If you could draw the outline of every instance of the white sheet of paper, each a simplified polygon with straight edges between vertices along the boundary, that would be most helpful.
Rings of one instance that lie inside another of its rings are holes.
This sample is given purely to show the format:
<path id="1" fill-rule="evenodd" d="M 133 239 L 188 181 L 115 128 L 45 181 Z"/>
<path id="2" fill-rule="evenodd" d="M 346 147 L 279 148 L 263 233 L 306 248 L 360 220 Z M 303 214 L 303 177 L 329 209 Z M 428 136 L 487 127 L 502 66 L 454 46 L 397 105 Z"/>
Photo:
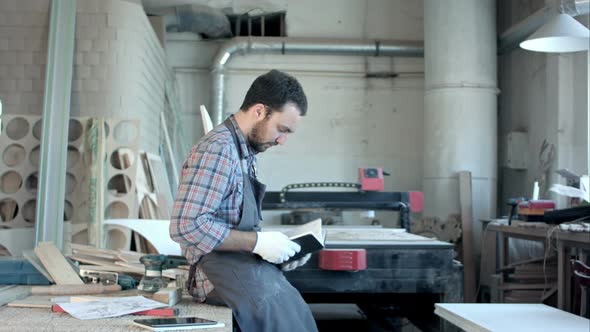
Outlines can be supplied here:
<path id="1" fill-rule="evenodd" d="M 148 299 L 142 296 L 135 296 L 131 297 L 122 297 L 114 299 L 85 302 L 61 303 L 59 306 L 71 315 L 79 319 L 84 320 L 96 319 L 103 318 L 116 317 L 141 311 L 164 307 L 168 305 L 163 303 Z"/>
<path id="2" fill-rule="evenodd" d="M 550 191 L 552 191 L 560 195 L 570 197 L 578 198 L 583 199 L 588 201 L 588 193 L 576 188 L 559 184 L 553 184 L 550 189 Z"/>
<path id="3" fill-rule="evenodd" d="M 182 255 L 180 245 L 172 240 L 169 235 L 169 230 L 170 220 L 160 220 L 130 219 L 106 219 L 103 223 L 103 225 L 115 225 L 128 228 L 140 234 L 150 242 L 155 247 L 159 254 L 170 255 Z"/>

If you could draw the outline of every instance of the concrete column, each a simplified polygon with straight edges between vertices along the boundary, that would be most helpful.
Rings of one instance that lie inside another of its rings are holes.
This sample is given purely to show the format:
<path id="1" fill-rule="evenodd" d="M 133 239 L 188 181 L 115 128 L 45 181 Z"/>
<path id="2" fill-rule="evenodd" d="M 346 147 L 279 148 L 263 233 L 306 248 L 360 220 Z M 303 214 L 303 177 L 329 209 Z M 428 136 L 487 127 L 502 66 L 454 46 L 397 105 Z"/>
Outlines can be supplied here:
<path id="1" fill-rule="evenodd" d="M 466 170 L 472 172 L 473 184 L 474 247 L 478 248 L 481 229 L 478 219 L 494 217 L 496 204 L 497 162 L 497 102 L 495 0 L 460 0 L 448 1 L 426 0 L 424 6 L 425 38 L 425 136 L 423 188 L 425 196 L 425 215 L 446 219 L 449 213 L 460 213 L 457 172 Z"/>

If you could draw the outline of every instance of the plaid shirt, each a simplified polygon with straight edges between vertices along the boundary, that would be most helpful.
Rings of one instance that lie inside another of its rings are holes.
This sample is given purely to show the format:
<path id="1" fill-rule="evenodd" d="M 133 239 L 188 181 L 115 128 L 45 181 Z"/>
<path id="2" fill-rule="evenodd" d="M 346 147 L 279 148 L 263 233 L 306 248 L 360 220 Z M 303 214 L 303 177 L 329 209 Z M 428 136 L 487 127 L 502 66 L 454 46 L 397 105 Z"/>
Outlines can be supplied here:
<path id="1" fill-rule="evenodd" d="M 210 252 L 223 242 L 228 235 L 230 230 L 236 227 L 240 220 L 243 201 L 243 174 L 238 152 L 230 131 L 223 123 L 215 128 L 202 138 L 200 142 L 193 147 L 182 168 L 179 181 L 179 186 L 172 213 L 170 227 L 170 235 L 172 239 L 180 244 L 183 253 L 191 264 L 199 261 L 202 256 Z M 195 294 L 191 294 L 199 301 L 204 301 L 207 294 L 214 288 L 198 265 L 195 276 Z M 250 166 L 255 165 L 256 161 L 255 154 L 249 150 L 244 137 L 233 117 L 230 118 L 237 130 L 237 135 L 243 155 L 247 157 L 245 162 Z"/>

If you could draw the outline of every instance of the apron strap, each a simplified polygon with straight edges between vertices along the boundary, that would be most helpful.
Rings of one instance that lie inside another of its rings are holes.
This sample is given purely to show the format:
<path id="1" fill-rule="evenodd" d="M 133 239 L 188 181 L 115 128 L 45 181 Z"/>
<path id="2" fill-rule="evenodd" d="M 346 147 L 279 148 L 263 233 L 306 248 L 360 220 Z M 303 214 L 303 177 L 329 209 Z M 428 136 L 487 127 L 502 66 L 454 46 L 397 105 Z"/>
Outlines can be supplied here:
<path id="1" fill-rule="evenodd" d="M 192 296 L 194 293 L 194 288 L 196 287 L 195 283 L 196 271 L 198 261 L 190 265 L 189 272 L 188 280 L 186 281 L 186 285 L 185 285 L 188 290 L 189 294 Z"/>
<path id="2" fill-rule="evenodd" d="M 232 138 L 237 149 L 240 160 L 246 159 L 244 158 L 242 151 L 241 146 L 238 139 L 236 129 L 232 121 L 231 122 L 231 118 L 227 118 L 224 122 L 224 125 L 228 128 L 232 135 Z"/>

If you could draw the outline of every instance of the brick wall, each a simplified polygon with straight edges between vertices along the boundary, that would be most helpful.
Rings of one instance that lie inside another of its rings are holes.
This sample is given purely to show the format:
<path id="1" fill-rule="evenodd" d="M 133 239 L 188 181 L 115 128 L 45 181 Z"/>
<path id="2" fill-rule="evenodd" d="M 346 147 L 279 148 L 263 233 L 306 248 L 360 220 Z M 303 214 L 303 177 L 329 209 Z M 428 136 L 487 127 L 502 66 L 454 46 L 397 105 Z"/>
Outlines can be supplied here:
<path id="1" fill-rule="evenodd" d="M 2 101 L 4 113 L 17 114 L 42 114 L 45 70 L 50 0 L 2 0 L 0 4 L 0 97 Z"/>
<path id="2" fill-rule="evenodd" d="M 76 42 L 72 88 L 71 116 L 82 116 L 140 119 L 140 149 L 157 153 L 160 136 L 160 113 L 164 107 L 164 86 L 168 73 L 164 52 L 141 6 L 136 3 L 118 0 L 77 0 Z M 3 104 L 3 113 L 41 115 L 43 111 L 43 101 L 47 40 L 51 0 L 1 0 L 0 5 L 0 98 Z"/>

